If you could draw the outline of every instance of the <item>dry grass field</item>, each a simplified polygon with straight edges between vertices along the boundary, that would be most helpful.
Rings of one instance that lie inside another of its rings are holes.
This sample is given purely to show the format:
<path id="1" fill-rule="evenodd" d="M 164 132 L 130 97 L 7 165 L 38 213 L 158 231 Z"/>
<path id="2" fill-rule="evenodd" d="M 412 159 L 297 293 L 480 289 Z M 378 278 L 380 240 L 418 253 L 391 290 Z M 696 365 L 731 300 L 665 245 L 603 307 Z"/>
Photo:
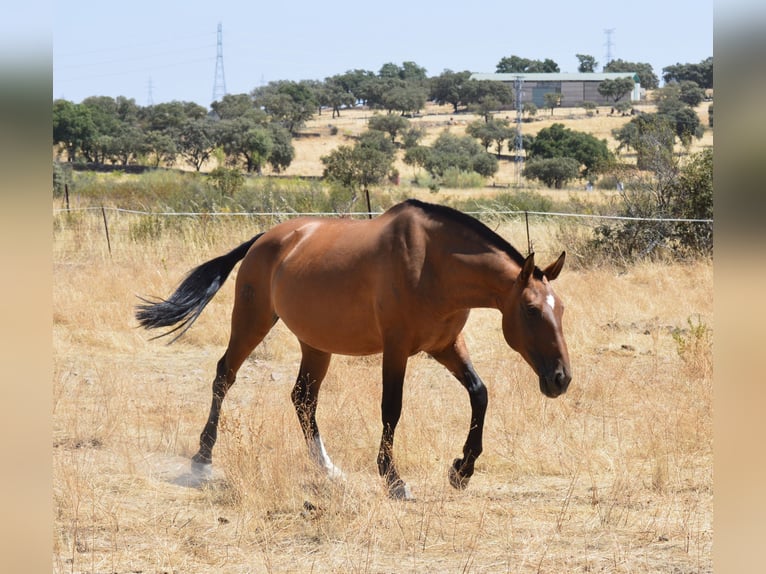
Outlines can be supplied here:
<path id="1" fill-rule="evenodd" d="M 423 355 L 410 360 L 396 447 L 397 462 L 417 501 L 400 503 L 387 498 L 375 464 L 380 433 L 380 357 L 335 357 L 319 398 L 318 419 L 330 456 L 347 474 L 344 482 L 331 482 L 311 466 L 289 396 L 301 354 L 293 337 L 280 323 L 246 363 L 225 402 L 212 478 L 203 482 L 190 473 L 190 459 L 207 415 L 215 365 L 225 347 L 233 295 L 231 278 L 185 337 L 170 347 L 138 329 L 132 314 L 137 295 L 168 295 L 188 270 L 259 232 L 252 222 L 206 218 L 151 238 L 131 235 L 136 215 L 110 215 L 111 255 L 98 211 L 54 215 L 53 270 L 53 390 L 54 572 L 102 574 L 329 572 L 390 573 L 414 572 L 511 573 L 712 573 L 712 392 L 713 266 L 709 260 L 686 263 L 657 262 L 621 267 L 565 268 L 554 286 L 568 308 L 563 321 L 574 373 L 569 393 L 555 400 L 543 397 L 531 369 L 503 342 L 499 312 L 475 309 L 465 331 L 475 367 L 488 386 L 490 402 L 485 428 L 485 449 L 469 487 L 461 493 L 448 486 L 447 467 L 462 449 L 471 413 L 466 392 L 442 367 Z M 316 136 L 296 139 L 296 158 L 287 175 L 321 175 L 320 157 L 363 130 L 368 112 L 353 111 L 333 120 L 324 114 L 305 128 Z M 601 111 L 590 119 L 580 110 L 558 110 L 524 126 L 532 134 L 555 121 L 606 138 L 614 149 L 611 130 L 628 120 Z M 538 261 L 551 262 L 565 246 L 557 222 L 531 222 Z M 433 139 L 444 128 L 460 133 L 475 118 L 432 107 L 419 119 Z M 527 243 L 523 223 L 502 222 L 496 230 L 523 251 Z M 423 199 L 436 202 L 458 191 L 410 190 Z M 513 167 L 505 164 L 492 183 L 503 187 L 514 181 Z M 695 147 L 712 144 L 710 131 Z M 404 181 L 413 168 L 399 165 Z M 494 193 L 489 187 L 460 193 Z M 706 103 L 698 111 L 706 124 Z"/>
<path id="2" fill-rule="evenodd" d="M 54 518 L 53 572 L 61 573 L 135 573 L 408 572 L 575 573 L 602 572 L 691 574 L 712 572 L 712 262 L 643 264 L 625 268 L 564 269 L 555 288 L 568 307 L 564 319 L 574 379 L 567 394 L 555 400 L 544 398 L 529 367 L 503 343 L 498 312 L 475 310 L 465 331 L 475 366 L 490 392 L 484 451 L 467 491 L 453 491 L 447 482 L 447 467 L 460 453 L 470 419 L 467 393 L 444 369 L 423 355 L 410 360 L 396 448 L 397 461 L 417 500 L 404 503 L 387 499 L 375 463 L 379 438 L 380 358 L 335 358 L 320 396 L 318 417 L 328 451 L 347 476 L 345 482 L 331 482 L 311 467 L 289 396 L 300 356 L 295 339 L 279 324 L 245 365 L 225 402 L 212 479 L 200 484 L 188 470 L 208 408 L 215 364 L 225 346 L 233 294 L 231 278 L 185 337 L 170 347 L 138 330 L 132 314 L 137 295 L 168 295 L 188 269 L 235 246 L 257 230 L 243 221 L 208 221 L 147 243 L 130 241 L 128 215 L 111 220 L 112 255 L 108 254 L 100 213 L 56 215 L 54 230 L 53 426 Z M 533 227 L 540 261 L 552 260 L 564 246 L 557 244 L 555 222 Z M 521 249 L 525 241 L 521 225 L 503 224 L 497 230 Z"/>

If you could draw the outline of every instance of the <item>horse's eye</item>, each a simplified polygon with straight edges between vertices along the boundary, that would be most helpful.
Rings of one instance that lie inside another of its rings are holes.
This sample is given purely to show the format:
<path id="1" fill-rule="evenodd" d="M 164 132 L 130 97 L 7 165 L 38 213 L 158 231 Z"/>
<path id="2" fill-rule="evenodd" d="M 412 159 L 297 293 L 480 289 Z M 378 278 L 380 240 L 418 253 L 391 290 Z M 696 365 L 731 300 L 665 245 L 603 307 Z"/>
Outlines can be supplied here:
<path id="1" fill-rule="evenodd" d="M 539 317 L 541 314 L 541 310 L 537 307 L 530 305 L 526 307 L 526 312 L 527 316 L 532 317 Z"/>

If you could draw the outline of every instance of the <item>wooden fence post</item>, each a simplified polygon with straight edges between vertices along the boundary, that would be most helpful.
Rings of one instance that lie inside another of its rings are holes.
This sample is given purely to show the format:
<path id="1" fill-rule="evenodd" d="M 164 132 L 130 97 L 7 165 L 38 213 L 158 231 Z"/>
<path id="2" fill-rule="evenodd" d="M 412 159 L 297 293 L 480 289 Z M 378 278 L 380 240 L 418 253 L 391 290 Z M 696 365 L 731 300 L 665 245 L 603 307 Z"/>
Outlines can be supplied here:
<path id="1" fill-rule="evenodd" d="M 112 253 L 110 238 L 107 219 L 105 209 L 102 205 L 101 209 L 103 218 L 108 249 L 111 258 Z"/>

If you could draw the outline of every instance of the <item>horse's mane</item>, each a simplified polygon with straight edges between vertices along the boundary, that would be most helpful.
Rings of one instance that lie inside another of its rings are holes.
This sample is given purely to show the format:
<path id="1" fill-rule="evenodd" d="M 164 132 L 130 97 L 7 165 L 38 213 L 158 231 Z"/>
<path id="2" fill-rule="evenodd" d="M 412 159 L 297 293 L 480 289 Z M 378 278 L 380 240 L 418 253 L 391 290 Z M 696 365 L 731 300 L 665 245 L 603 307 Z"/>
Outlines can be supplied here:
<path id="1" fill-rule="evenodd" d="M 456 209 L 443 205 L 427 203 L 416 199 L 407 199 L 404 204 L 419 208 L 427 214 L 441 216 L 449 220 L 469 228 L 487 242 L 507 253 L 512 260 L 522 268 L 526 258 L 514 247 L 510 243 L 479 220 Z M 534 276 L 538 279 L 542 279 L 542 271 L 536 266 L 534 272 Z"/>

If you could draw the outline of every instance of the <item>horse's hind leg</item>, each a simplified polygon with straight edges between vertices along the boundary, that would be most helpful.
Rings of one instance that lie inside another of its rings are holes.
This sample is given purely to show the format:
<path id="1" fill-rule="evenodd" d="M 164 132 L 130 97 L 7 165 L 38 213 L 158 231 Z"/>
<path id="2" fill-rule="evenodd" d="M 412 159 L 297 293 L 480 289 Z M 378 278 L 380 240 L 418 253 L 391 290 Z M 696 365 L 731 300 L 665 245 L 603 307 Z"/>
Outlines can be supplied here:
<path id="1" fill-rule="evenodd" d="M 316 414 L 318 393 L 329 366 L 331 354 L 319 351 L 301 342 L 302 358 L 298 376 L 291 396 L 297 415 L 307 443 L 311 459 L 332 478 L 342 478 L 343 472 L 333 464 L 326 451 L 316 421 Z"/>
<path id="2" fill-rule="evenodd" d="M 218 425 L 222 404 L 227 392 L 236 380 L 236 375 L 243 362 L 265 337 L 278 319 L 268 304 L 258 305 L 252 296 L 252 290 L 248 285 L 244 285 L 242 291 L 238 291 L 232 314 L 232 327 L 228 346 L 224 354 L 218 362 L 215 379 L 212 386 L 212 402 L 207 421 L 200 436 L 199 449 L 192 459 L 197 465 L 208 465 L 212 463 L 212 450 L 216 442 Z"/>

